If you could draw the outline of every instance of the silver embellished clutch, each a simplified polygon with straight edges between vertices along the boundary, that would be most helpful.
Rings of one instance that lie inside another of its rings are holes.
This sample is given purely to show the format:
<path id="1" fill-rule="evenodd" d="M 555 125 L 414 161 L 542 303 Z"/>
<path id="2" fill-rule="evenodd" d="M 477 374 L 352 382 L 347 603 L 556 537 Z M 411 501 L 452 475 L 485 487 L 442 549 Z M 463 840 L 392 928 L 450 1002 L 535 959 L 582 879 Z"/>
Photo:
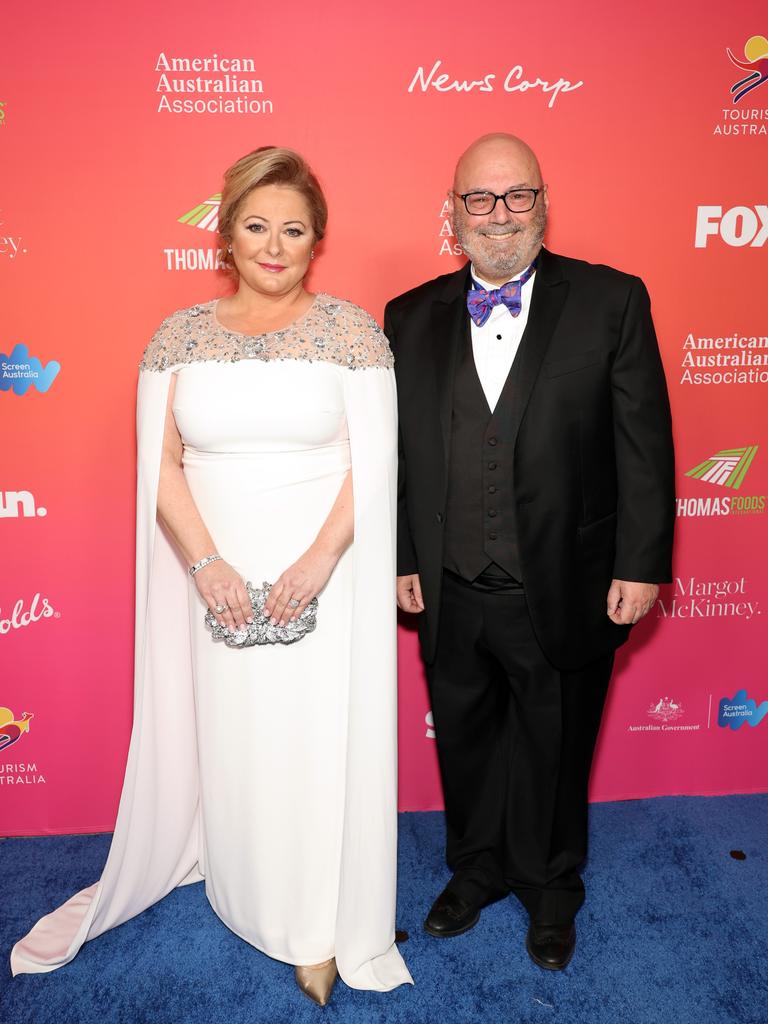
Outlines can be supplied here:
<path id="1" fill-rule="evenodd" d="M 254 622 L 234 632 L 218 623 L 213 613 L 209 609 L 205 616 L 205 625 L 210 626 L 213 640 L 223 640 L 228 647 L 239 648 L 270 644 L 291 644 L 297 642 L 316 628 L 318 601 L 316 597 L 310 601 L 297 619 L 283 626 L 271 624 L 270 620 L 263 615 L 263 609 L 272 585 L 264 581 L 260 590 L 247 581 L 246 586 L 253 612 Z"/>

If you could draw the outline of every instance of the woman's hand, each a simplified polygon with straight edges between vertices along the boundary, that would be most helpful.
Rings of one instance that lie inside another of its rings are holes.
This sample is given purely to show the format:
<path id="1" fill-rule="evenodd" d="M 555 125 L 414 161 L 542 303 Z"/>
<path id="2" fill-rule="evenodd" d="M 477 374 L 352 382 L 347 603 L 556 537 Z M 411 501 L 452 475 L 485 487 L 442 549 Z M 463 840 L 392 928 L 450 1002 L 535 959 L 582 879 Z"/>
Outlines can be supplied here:
<path id="1" fill-rule="evenodd" d="M 198 591 L 220 625 L 227 627 L 232 632 L 253 622 L 253 610 L 242 578 L 230 564 L 223 560 L 218 560 L 197 571 L 193 578 Z"/>
<path id="2" fill-rule="evenodd" d="M 283 625 L 298 618 L 312 599 L 321 591 L 327 582 L 338 560 L 337 556 L 313 545 L 292 565 L 282 573 L 271 589 L 263 613 L 273 623 Z"/>

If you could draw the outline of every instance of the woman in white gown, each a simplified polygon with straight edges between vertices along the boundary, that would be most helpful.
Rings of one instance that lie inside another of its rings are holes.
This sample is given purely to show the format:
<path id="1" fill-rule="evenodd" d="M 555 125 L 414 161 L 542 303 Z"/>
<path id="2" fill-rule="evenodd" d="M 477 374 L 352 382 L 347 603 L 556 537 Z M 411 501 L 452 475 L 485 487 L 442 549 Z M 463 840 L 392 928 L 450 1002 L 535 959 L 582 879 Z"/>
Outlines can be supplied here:
<path id="1" fill-rule="evenodd" d="M 394 528 L 396 421 L 392 360 L 385 337 L 369 315 L 349 302 L 307 292 L 303 282 L 328 215 L 319 185 L 300 155 L 268 146 L 241 159 L 226 174 L 219 223 L 223 257 L 239 279 L 235 295 L 175 313 L 163 323 L 143 357 L 139 382 L 136 659 L 134 728 L 115 834 L 102 879 L 41 920 L 12 950 L 13 973 L 50 971 L 70 961 L 84 942 L 139 913 L 177 885 L 203 879 L 213 909 L 234 932 L 273 958 L 295 965 L 298 985 L 317 1002 L 327 1002 L 337 973 L 352 987 L 385 991 L 412 980 L 394 943 L 396 828 Z M 203 619 L 208 608 L 228 630 L 243 629 L 254 615 L 244 584 L 274 583 L 265 610 L 274 623 L 290 623 L 318 594 L 317 628 L 296 643 L 233 649 L 213 639 Z"/>

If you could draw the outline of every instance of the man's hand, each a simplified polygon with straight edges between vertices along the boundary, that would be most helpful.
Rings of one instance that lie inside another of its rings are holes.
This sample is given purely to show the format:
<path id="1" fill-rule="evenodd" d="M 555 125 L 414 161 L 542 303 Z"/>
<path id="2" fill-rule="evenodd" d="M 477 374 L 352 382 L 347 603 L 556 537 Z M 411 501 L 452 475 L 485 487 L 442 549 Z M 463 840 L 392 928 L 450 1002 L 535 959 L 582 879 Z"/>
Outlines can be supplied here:
<path id="1" fill-rule="evenodd" d="M 658 584 L 625 581 L 614 579 L 609 590 L 607 598 L 607 616 L 616 624 L 635 624 L 648 613 L 653 606 L 658 596 L 659 588 Z"/>
<path id="2" fill-rule="evenodd" d="M 406 613 L 421 613 L 424 609 L 424 605 L 420 583 L 419 574 L 397 576 L 396 586 L 397 602 L 399 608 Z"/>

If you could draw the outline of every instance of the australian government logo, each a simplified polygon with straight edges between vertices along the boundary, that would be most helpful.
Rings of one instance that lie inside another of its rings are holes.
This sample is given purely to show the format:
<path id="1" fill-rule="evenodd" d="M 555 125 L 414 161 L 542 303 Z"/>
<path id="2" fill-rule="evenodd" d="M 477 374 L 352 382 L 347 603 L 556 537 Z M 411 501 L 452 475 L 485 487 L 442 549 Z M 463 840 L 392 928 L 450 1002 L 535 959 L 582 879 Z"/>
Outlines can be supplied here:
<path id="1" fill-rule="evenodd" d="M 766 136 L 768 132 L 768 89 L 763 88 L 768 80 L 768 38 L 763 35 L 753 35 L 746 40 L 742 55 L 737 56 L 730 47 L 726 47 L 726 54 L 730 67 L 732 82 L 730 86 L 730 103 L 722 108 L 722 120 L 714 126 L 713 134 L 724 136 Z M 761 101 L 767 104 L 762 107 L 758 106 Z"/>
<path id="2" fill-rule="evenodd" d="M 691 517 L 720 517 L 763 514 L 768 506 L 767 495 L 741 493 L 741 489 L 758 451 L 757 444 L 743 447 L 716 451 L 711 456 L 685 472 L 685 477 L 707 485 L 707 493 L 688 496 L 677 496 L 676 503 L 678 516 Z"/>
<path id="3" fill-rule="evenodd" d="M 749 622 L 762 615 L 762 611 L 748 581 L 744 576 L 731 579 L 706 579 L 691 577 L 676 577 L 673 582 L 671 592 L 663 594 L 656 603 L 656 617 L 673 620 L 701 621 L 716 618 L 736 618 Z"/>
<path id="4" fill-rule="evenodd" d="M 34 714 L 25 710 L 18 718 L 9 707 L 0 707 L 0 753 L 24 740 L 29 733 L 30 727 Z M 0 762 L 0 786 L 45 784 L 46 780 L 36 762 L 27 761 L 19 762 Z M 12 752 L 16 755 L 18 747 Z"/>
<path id="5" fill-rule="evenodd" d="M 155 63 L 154 70 L 158 76 L 154 90 L 160 95 L 156 112 L 175 114 L 214 114 L 264 115 L 274 113 L 273 100 L 265 95 L 264 81 L 259 77 L 255 60 L 249 57 L 226 57 L 215 53 L 205 57 L 171 56 L 161 51 Z"/>
<path id="6" fill-rule="evenodd" d="M 628 725 L 628 732 L 636 732 L 689 733 L 699 731 L 701 727 L 701 722 L 679 722 L 685 716 L 685 710 L 681 702 L 672 696 L 660 696 L 653 700 L 647 709 L 646 716 L 649 721 Z"/>
<path id="7" fill-rule="evenodd" d="M 768 383 L 768 335 L 742 335 L 735 333 L 729 336 L 696 336 L 691 332 L 683 339 L 680 383 L 692 385 L 743 385 Z"/>
<path id="8" fill-rule="evenodd" d="M 178 218 L 178 222 L 188 228 L 195 228 L 205 233 L 196 237 L 210 241 L 207 246 L 168 247 L 163 249 L 165 269 L 171 271 L 219 270 L 221 266 L 215 240 L 218 229 L 218 218 L 221 199 L 221 193 L 214 193 L 202 201 L 197 203 L 189 210 Z M 190 231 L 189 238 L 195 237 Z"/>
<path id="9" fill-rule="evenodd" d="M 43 365 L 39 358 L 30 356 L 28 347 L 24 344 L 18 343 L 12 350 L 9 356 L 0 351 L 0 391 L 11 391 L 17 395 L 24 395 L 32 387 L 40 393 L 47 392 L 60 371 L 60 364 L 54 359 Z"/>

